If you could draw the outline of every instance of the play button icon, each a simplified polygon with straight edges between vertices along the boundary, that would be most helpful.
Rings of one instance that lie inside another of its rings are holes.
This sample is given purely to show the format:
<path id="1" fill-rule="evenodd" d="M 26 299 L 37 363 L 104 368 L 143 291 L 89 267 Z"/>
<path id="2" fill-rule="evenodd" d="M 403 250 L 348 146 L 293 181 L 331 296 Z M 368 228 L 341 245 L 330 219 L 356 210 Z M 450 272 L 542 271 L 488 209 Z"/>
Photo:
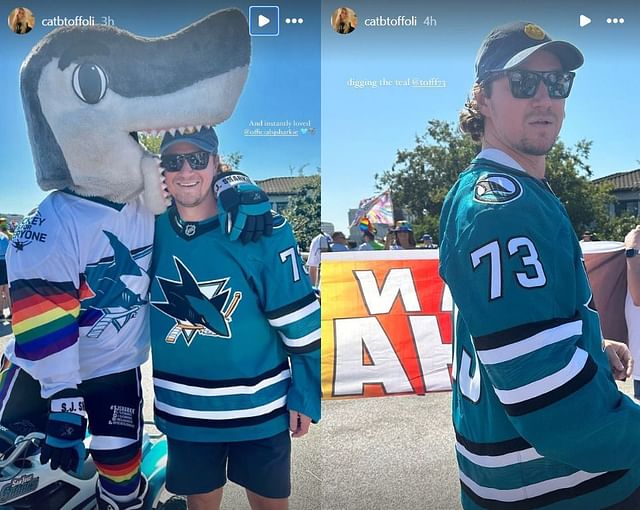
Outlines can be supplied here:
<path id="1" fill-rule="evenodd" d="M 279 35 L 279 6 L 249 6 L 249 28 L 251 36 L 275 36 Z"/>

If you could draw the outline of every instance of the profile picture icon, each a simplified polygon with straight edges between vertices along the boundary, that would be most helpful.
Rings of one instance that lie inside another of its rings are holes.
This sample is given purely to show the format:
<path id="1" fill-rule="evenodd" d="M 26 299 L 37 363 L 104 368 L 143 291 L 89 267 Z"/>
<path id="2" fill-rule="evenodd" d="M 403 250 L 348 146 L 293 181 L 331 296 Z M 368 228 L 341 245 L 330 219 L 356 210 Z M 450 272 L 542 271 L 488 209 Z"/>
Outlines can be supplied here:
<path id="1" fill-rule="evenodd" d="M 31 10 L 25 7 L 15 7 L 10 13 L 8 17 L 8 24 L 10 29 L 17 34 L 25 34 L 31 31 L 35 26 L 35 18 Z"/>
<path id="2" fill-rule="evenodd" d="M 357 16 L 354 10 L 348 7 L 339 7 L 333 12 L 331 21 L 334 31 L 340 34 L 349 34 L 355 30 L 357 26 Z"/>

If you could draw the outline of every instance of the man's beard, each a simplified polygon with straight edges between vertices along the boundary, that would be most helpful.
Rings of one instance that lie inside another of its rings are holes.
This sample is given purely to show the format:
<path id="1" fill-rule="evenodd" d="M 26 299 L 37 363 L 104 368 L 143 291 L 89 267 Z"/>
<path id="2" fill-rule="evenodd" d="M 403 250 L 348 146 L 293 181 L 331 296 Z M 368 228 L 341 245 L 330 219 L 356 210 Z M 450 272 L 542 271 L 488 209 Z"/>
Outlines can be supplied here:
<path id="1" fill-rule="evenodd" d="M 524 154 L 535 156 L 543 156 L 549 153 L 555 143 L 555 138 L 554 141 L 547 145 L 537 145 L 533 144 L 526 139 L 524 139 L 517 144 L 515 148 L 520 152 Z"/>
<path id="2" fill-rule="evenodd" d="M 537 139 L 525 137 L 520 140 L 516 147 L 517 150 L 524 154 L 535 156 L 543 156 L 549 153 L 558 138 L 559 132 L 559 125 L 557 117 L 558 116 L 549 111 L 542 117 L 546 120 L 552 121 L 558 129 L 551 142 L 548 142 L 543 139 L 536 143 Z M 524 122 L 528 122 L 531 119 L 541 118 L 541 116 L 538 112 L 526 118 Z"/>
<path id="3" fill-rule="evenodd" d="M 207 197 L 206 195 L 202 195 L 198 197 L 190 197 L 182 198 L 179 196 L 173 196 L 174 201 L 179 205 L 186 208 L 197 207 L 203 203 Z"/>

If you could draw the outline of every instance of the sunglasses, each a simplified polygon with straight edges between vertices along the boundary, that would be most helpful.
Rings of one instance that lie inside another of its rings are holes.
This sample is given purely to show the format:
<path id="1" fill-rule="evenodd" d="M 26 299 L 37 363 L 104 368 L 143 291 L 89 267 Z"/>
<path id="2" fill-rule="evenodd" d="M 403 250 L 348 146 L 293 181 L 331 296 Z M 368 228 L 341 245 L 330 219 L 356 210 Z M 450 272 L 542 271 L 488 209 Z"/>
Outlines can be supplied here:
<path id="1" fill-rule="evenodd" d="M 204 151 L 182 154 L 161 155 L 161 166 L 165 171 L 172 172 L 179 172 L 181 169 L 185 160 L 187 161 L 192 170 L 202 170 L 207 167 L 211 153 Z"/>
<path id="2" fill-rule="evenodd" d="M 518 69 L 507 71 L 500 71 L 501 74 L 506 74 L 509 81 L 511 93 L 514 98 L 523 99 L 529 99 L 535 96 L 541 81 L 543 81 L 551 99 L 566 99 L 570 93 L 575 75 L 575 72 L 559 71 L 540 72 Z"/>

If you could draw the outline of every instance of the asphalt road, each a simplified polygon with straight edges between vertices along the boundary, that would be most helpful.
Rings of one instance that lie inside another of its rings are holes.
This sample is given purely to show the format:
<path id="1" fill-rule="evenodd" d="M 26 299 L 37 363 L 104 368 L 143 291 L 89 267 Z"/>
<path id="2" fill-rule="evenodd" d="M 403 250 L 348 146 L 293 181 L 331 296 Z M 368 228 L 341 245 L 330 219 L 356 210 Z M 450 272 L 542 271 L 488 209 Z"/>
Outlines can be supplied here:
<path id="1" fill-rule="evenodd" d="M 453 448 L 453 432 L 450 417 L 450 393 L 439 393 L 423 396 L 407 396 L 354 400 L 328 401 L 323 404 L 322 437 L 321 442 L 322 510 L 447 510 L 459 508 L 457 472 Z"/>
<path id="2" fill-rule="evenodd" d="M 453 443 L 453 433 L 450 416 L 450 393 L 435 393 L 424 396 L 409 396 L 323 402 L 323 417 L 320 425 L 314 426 L 307 436 L 293 441 L 292 496 L 290 500 L 290 510 L 454 510 L 459 508 L 459 489 Z M 223 510 L 249 510 L 242 488 L 230 483 L 225 490 Z M 149 363 L 143 367 L 145 395 L 145 417 L 152 420 L 152 388 Z M 4 348 L 10 330 L 0 324 L 0 346 Z M 630 382 L 621 384 L 622 390 L 631 395 L 632 387 Z"/>

